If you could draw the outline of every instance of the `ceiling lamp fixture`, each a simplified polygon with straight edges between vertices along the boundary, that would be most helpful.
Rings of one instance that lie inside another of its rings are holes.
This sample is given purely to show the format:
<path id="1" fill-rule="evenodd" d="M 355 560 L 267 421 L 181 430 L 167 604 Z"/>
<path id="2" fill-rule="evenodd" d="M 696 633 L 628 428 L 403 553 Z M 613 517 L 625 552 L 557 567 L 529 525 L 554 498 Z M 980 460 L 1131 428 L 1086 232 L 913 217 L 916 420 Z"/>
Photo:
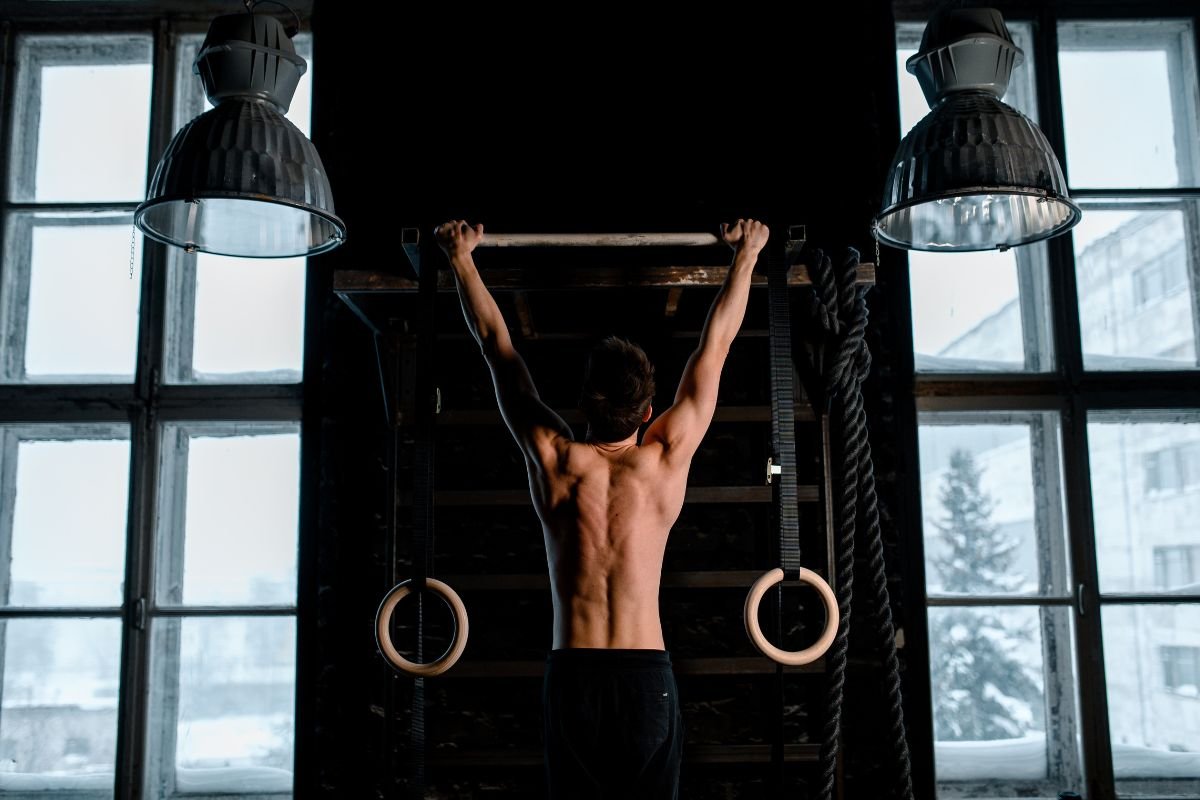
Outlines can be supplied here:
<path id="1" fill-rule="evenodd" d="M 873 222 L 873 236 L 885 244 L 911 250 L 959 252 L 1009 248 L 1053 237 L 1073 227 L 1082 218 L 1080 208 L 1070 200 L 1061 167 L 1042 131 L 1022 113 L 1000 101 L 1007 89 L 1012 70 L 1024 61 L 1022 50 L 1015 45 L 999 11 L 986 9 L 944 9 L 926 26 L 919 52 L 906 61 L 907 70 L 915 75 L 932 110 L 904 137 L 893 159 L 884 192 L 884 209 Z"/>
<path id="2" fill-rule="evenodd" d="M 242 257 L 286 257 L 314 255 L 336 247 L 345 239 L 346 225 L 335 215 L 330 185 L 320 158 L 312 142 L 284 116 L 307 64 L 296 52 L 288 31 L 276 17 L 254 12 L 255 3 L 247 2 L 247 12 L 214 18 L 193 66 L 213 107 L 187 124 L 175 135 L 157 166 L 146 201 L 137 206 L 134 223 L 149 237 L 187 250 Z"/>

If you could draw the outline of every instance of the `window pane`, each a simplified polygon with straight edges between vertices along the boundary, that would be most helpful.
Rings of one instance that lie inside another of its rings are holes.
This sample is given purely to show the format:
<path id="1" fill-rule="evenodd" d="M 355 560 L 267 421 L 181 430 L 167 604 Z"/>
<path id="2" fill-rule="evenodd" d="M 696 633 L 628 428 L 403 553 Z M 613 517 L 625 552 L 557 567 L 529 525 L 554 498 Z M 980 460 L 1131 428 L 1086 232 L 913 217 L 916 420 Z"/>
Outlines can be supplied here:
<path id="1" fill-rule="evenodd" d="M 11 561 L 9 565 L 11 583 L 3 604 L 14 606 L 118 606 L 122 605 L 129 473 L 130 447 L 125 426 L 86 430 L 76 427 L 38 426 L 0 428 L 0 474 L 4 482 L 0 507 L 0 538 L 11 536 Z"/>
<path id="2" fill-rule="evenodd" d="M 1194 411 L 1185 415 L 1166 412 L 1091 415 L 1088 428 L 1094 519 L 1100 587 L 1103 593 L 1136 592 L 1190 592 L 1200 594 L 1200 532 L 1195 521 L 1200 518 L 1200 418 Z"/>
<path id="3" fill-rule="evenodd" d="M 917 371 L 1044 371 L 1052 368 L 1045 282 L 1045 251 L 1041 244 L 1000 253 L 930 253 L 915 251 L 908 253 L 913 310 L 913 330 Z M 901 23 L 897 28 L 897 50 L 902 130 L 905 134 L 930 110 L 914 76 L 905 70 L 905 61 L 916 52 L 925 26 Z M 1036 120 L 1036 104 L 1031 25 L 1011 20 L 1008 24 L 1017 44 L 1026 52 L 1026 62 L 1015 71 L 1004 101 Z"/>
<path id="4" fill-rule="evenodd" d="M 1072 187 L 1152 188 L 1196 185 L 1197 91 L 1192 26 L 1189 20 L 1151 20 L 1128 22 L 1068 22 L 1059 24 L 1059 60 L 1069 177 Z"/>
<path id="5" fill-rule="evenodd" d="M 5 381 L 76 382 L 131 382 L 134 376 L 140 299 L 141 233 L 135 234 L 130 213 L 55 214 L 51 213 L 12 213 L 6 231 L 4 270 L 0 278 L 0 320 L 4 334 L 0 363 Z"/>
<path id="6" fill-rule="evenodd" d="M 187 792 L 256 793 L 293 791 L 295 666 L 295 617 L 213 617 L 209 618 L 158 618 L 153 622 L 155 691 L 152 698 L 148 797 L 165 797 Z"/>
<path id="7" fill-rule="evenodd" d="M 139 201 L 145 196 L 148 149 L 152 41 L 150 36 L 31 36 L 19 36 L 17 48 L 18 71 L 14 110 L 13 166 L 11 195 L 15 200 L 44 202 Z"/>
<path id="8" fill-rule="evenodd" d="M 1165 605 L 1105 606 L 1102 612 L 1103 635 L 1114 771 L 1120 796 L 1194 796 L 1200 792 L 1200 675 L 1200 605 Z"/>
<path id="9" fill-rule="evenodd" d="M 918 371 L 1045 371 L 1053 366 L 1050 350 L 1045 285 L 1045 262 L 1043 246 L 1039 244 L 1002 253 L 996 251 L 976 253 L 909 253 L 915 362 Z"/>
<path id="10" fill-rule="evenodd" d="M 295 423 L 278 425 L 164 426 L 163 480 L 165 497 L 160 502 L 159 597 L 161 603 L 206 605 L 277 604 L 294 605 L 296 601 L 299 483 L 299 437 Z M 186 498 L 180 499 L 177 487 L 186 486 Z"/>
<path id="11" fill-rule="evenodd" d="M 0 792 L 51 790 L 88 790 L 111 798 L 114 779 L 121 638 L 121 622 L 116 619 L 21 619 L 3 620 L 3 701 L 0 707 Z"/>
<path id="12" fill-rule="evenodd" d="M 940 595 L 986 595 L 1063 593 L 1068 586 L 1060 493 L 1057 417 L 1049 414 L 999 415 L 925 414 L 920 417 L 919 440 L 928 593 Z"/>
<path id="13" fill-rule="evenodd" d="M 976 781 L 1035 782 L 1047 778 L 1046 690 L 1040 609 L 1029 607 L 995 608 L 932 607 L 928 610 L 931 666 L 931 683 L 934 711 L 936 777 L 939 782 L 972 780 Z M 1013 795 L 1003 788 L 969 796 Z"/>
<path id="14" fill-rule="evenodd" d="M 191 255 L 178 251 L 170 254 L 172 314 L 168 344 L 168 372 L 173 382 L 273 382 L 296 383 L 302 380 L 302 362 L 306 260 L 302 258 L 276 259 L 245 259 L 205 254 Z"/>
<path id="15" fill-rule="evenodd" d="M 1166 199 L 1153 203 L 1087 202 L 1083 220 L 1073 231 L 1083 349 L 1086 368 L 1096 370 L 1185 369 L 1197 367 L 1196 332 L 1196 256 L 1188 228 L 1198 206 L 1192 201 Z"/>
<path id="16" fill-rule="evenodd" d="M 252 373 L 255 380 L 299 382 L 301 378 L 306 259 L 238 259 L 202 254 L 197 257 L 196 305 L 193 359 L 193 368 L 196 379 L 206 376 L 229 378 L 229 373 Z"/>
<path id="17" fill-rule="evenodd" d="M 190 255 L 174 249 L 170 257 L 170 294 L 167 372 L 170 382 L 297 382 L 301 381 L 306 265 L 306 259 L 241 259 L 206 254 Z M 180 91 L 177 96 L 175 124 L 177 128 L 210 107 L 191 66 L 203 37 L 189 35 L 181 44 L 177 69 Z M 302 77 L 286 117 L 307 134 L 310 127 L 312 62 L 310 35 L 302 34 L 295 38 L 296 49 L 309 63 L 309 69 Z"/>

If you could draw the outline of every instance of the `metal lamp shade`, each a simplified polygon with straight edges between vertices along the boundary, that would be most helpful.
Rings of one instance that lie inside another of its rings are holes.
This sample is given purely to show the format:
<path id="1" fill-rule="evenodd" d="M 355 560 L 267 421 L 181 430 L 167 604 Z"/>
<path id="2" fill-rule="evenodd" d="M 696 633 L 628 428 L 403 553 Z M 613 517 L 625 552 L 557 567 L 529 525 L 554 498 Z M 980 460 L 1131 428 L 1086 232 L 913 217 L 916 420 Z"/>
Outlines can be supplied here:
<path id="1" fill-rule="evenodd" d="M 901 248 L 930 251 L 971 251 L 1007 248 L 1052 237 L 1074 226 L 1081 218 L 1080 208 L 1068 198 L 1066 183 L 1054 153 L 1037 125 L 988 91 L 957 91 L 948 93 L 902 141 L 893 160 L 885 188 L 884 209 L 875 220 L 874 234 L 882 241 Z"/>
<path id="2" fill-rule="evenodd" d="M 245 257 L 282 257 L 312 255 L 334 248 L 345 238 L 346 226 L 334 213 L 330 185 L 315 146 L 272 104 L 261 99 L 239 98 L 224 101 L 180 129 L 157 166 L 147 200 L 137 207 L 134 221 L 149 237 L 193 251 Z"/>

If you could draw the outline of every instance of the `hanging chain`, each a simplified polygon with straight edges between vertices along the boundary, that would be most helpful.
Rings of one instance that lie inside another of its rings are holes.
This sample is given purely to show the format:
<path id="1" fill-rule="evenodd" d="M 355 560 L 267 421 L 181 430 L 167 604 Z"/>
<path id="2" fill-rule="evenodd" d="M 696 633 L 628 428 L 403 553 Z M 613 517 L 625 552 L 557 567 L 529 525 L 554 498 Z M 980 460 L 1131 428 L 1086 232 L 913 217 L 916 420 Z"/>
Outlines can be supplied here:
<path id="1" fill-rule="evenodd" d="M 136 225 L 131 225 L 130 253 L 129 266 L 129 280 L 132 281 L 134 274 L 135 251 L 136 235 Z"/>

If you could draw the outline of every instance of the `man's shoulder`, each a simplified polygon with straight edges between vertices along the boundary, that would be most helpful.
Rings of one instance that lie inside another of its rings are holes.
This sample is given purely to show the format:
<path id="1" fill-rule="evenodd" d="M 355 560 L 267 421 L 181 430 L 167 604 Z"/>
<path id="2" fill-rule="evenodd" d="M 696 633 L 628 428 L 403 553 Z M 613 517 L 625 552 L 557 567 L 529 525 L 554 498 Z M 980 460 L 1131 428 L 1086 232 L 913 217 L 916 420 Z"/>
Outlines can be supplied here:
<path id="1" fill-rule="evenodd" d="M 602 456 L 586 443 L 563 438 L 556 450 L 558 471 L 576 476 L 584 476 L 594 474 L 608 474 L 616 470 L 637 472 L 652 471 L 668 466 L 665 448 L 660 441 L 642 442 L 622 455 L 621 459 L 615 460 Z"/>

